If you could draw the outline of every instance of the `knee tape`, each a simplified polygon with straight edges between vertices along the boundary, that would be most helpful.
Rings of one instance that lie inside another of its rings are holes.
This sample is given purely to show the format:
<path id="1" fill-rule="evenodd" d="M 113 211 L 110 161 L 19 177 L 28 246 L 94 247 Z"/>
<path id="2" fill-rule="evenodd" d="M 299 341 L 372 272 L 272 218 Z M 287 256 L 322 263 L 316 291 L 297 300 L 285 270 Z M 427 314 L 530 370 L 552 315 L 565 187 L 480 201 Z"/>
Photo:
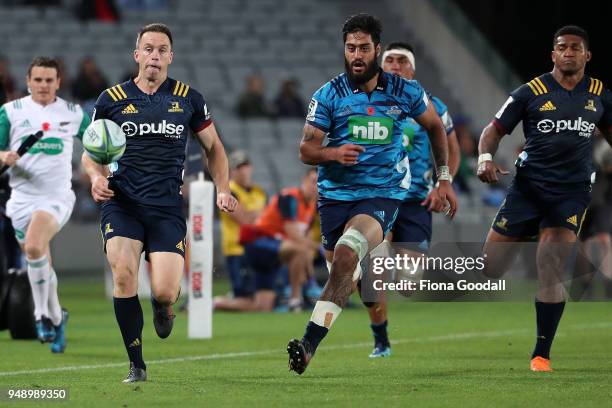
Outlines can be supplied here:
<path id="1" fill-rule="evenodd" d="M 364 258 L 368 251 L 368 243 L 367 239 L 363 236 L 361 232 L 351 227 L 337 240 L 336 246 L 341 244 L 347 246 L 357 253 L 359 262 Z"/>

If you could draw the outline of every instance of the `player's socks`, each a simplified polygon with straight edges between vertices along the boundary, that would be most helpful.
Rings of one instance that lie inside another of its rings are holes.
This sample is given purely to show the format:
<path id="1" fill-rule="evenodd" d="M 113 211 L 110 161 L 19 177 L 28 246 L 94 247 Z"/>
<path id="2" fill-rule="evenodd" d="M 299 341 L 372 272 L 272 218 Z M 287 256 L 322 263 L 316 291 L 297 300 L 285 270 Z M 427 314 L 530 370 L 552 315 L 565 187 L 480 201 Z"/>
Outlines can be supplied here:
<path id="1" fill-rule="evenodd" d="M 537 339 L 534 351 L 533 350 L 532 358 L 537 356 L 549 359 L 550 351 L 555 334 L 565 306 L 565 302 L 555 303 L 544 303 L 536 300 L 535 305 L 536 311 L 537 333 Z"/>
<path id="2" fill-rule="evenodd" d="M 54 326 L 58 326 L 62 323 L 63 317 L 62 309 L 59 300 L 57 290 L 58 286 L 58 282 L 56 274 L 53 268 L 50 268 L 50 272 L 48 302 L 48 308 L 49 316 Z"/>
<path id="3" fill-rule="evenodd" d="M 114 308 L 116 317 L 130 362 L 132 362 L 136 368 L 147 369 L 142 357 L 142 332 L 144 324 L 142 309 L 137 295 L 129 298 L 113 298 Z"/>
<path id="4" fill-rule="evenodd" d="M 383 323 L 377 324 L 371 324 L 370 327 L 371 327 L 375 342 L 375 346 L 380 346 L 384 348 L 390 347 L 387 330 L 388 322 L 386 319 Z"/>
<path id="5" fill-rule="evenodd" d="M 341 312 L 343 310 L 333 302 L 325 301 L 317 301 L 316 303 L 302 340 L 306 340 L 309 344 L 311 352 L 314 354 L 320 342 L 327 334 L 332 325 Z"/>
<path id="6" fill-rule="evenodd" d="M 36 321 L 41 320 L 43 316 L 49 316 L 48 306 L 50 277 L 50 266 L 46 255 L 38 259 L 27 259 L 27 270 L 34 303 L 34 312 Z"/>
<path id="7" fill-rule="evenodd" d="M 328 328 L 320 326 L 313 322 L 309 321 L 304 335 L 302 339 L 303 342 L 307 342 L 308 346 L 310 352 L 314 354 L 318 346 L 323 339 L 327 334 L 329 330 Z"/>
<path id="8" fill-rule="evenodd" d="M 326 301 L 317 301 L 304 335 L 301 340 L 293 339 L 288 343 L 287 350 L 289 357 L 289 369 L 301 375 L 304 372 L 322 339 L 326 336 L 331 326 L 342 310 L 341 308 L 332 302 Z"/>

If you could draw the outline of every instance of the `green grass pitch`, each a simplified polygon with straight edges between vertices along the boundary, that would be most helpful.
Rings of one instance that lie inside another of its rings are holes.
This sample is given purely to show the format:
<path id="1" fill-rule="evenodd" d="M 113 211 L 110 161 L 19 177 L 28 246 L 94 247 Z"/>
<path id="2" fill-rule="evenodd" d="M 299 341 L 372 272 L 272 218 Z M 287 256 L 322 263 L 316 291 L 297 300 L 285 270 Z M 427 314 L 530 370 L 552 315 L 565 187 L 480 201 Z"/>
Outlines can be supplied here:
<path id="1" fill-rule="evenodd" d="M 152 325 L 150 305 L 144 299 L 145 327 L 143 342 L 149 381 L 135 385 L 122 384 L 128 365 L 110 301 L 104 298 L 102 284 L 82 281 L 60 281 L 61 300 L 71 313 L 67 331 L 68 347 L 64 355 L 52 355 L 46 346 L 34 341 L 12 341 L 7 332 L 0 332 L 0 388 L 69 388 L 69 400 L 57 406 L 111 407 L 296 406 L 381 406 L 516 407 L 610 406 L 612 398 L 612 309 L 609 303 L 572 303 L 567 306 L 552 353 L 554 373 L 532 373 L 527 369 L 535 331 L 533 303 L 435 303 L 393 302 L 390 307 L 390 334 L 394 356 L 384 359 L 367 359 L 372 345 L 366 310 L 361 306 L 343 312 L 303 377 L 288 373 L 285 347 L 290 337 L 300 337 L 310 314 L 242 314 L 218 313 L 214 315 L 214 338 L 210 340 L 188 340 L 186 334 L 187 315 L 178 314 L 173 334 L 166 340 L 157 339 Z M 41 401 L 11 403 L 2 396 L 0 406 L 41 406 Z"/>

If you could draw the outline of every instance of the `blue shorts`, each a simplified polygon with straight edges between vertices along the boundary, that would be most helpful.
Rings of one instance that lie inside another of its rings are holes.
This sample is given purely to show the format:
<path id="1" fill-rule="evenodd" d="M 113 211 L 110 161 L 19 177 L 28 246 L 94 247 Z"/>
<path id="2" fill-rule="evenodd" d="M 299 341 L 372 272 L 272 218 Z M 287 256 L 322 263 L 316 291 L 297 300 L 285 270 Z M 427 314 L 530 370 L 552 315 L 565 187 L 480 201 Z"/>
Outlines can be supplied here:
<path id="1" fill-rule="evenodd" d="M 578 233 L 591 199 L 591 195 L 588 184 L 583 183 L 567 185 L 532 180 L 522 177 L 516 177 L 508 189 L 506 198 L 492 224 L 492 229 L 500 234 L 511 237 L 534 237 L 539 234 L 539 230 L 543 228 L 563 227 Z"/>
<path id="2" fill-rule="evenodd" d="M 245 251 L 245 256 L 249 264 L 255 272 L 255 290 L 274 290 L 278 271 L 281 265 L 279 254 L 280 254 L 281 240 L 268 237 L 261 237 L 248 244 L 244 245 Z"/>
<path id="3" fill-rule="evenodd" d="M 421 206 L 421 200 L 417 201 L 405 201 L 401 204 L 398 215 L 392 229 L 394 243 L 403 243 L 410 249 L 420 253 L 427 253 L 432 237 L 432 214 L 428 211 L 426 206 Z"/>
<path id="4" fill-rule="evenodd" d="M 338 240 L 344 232 L 345 225 L 356 215 L 365 214 L 377 220 L 383 231 L 383 236 L 387 234 L 393 225 L 398 212 L 401 201 L 399 200 L 383 198 L 375 198 L 356 201 L 342 201 L 319 198 L 318 208 L 320 216 L 322 243 L 324 248 L 329 251 L 333 251 Z"/>
<path id="5" fill-rule="evenodd" d="M 110 199 L 101 205 L 101 222 L 100 226 L 105 250 L 106 252 L 106 243 L 111 237 L 119 236 L 143 242 L 143 247 L 147 260 L 150 253 L 157 252 L 168 252 L 177 253 L 184 257 L 185 251 L 186 222 L 180 207 L 148 206 L 132 202 L 114 199 Z"/>

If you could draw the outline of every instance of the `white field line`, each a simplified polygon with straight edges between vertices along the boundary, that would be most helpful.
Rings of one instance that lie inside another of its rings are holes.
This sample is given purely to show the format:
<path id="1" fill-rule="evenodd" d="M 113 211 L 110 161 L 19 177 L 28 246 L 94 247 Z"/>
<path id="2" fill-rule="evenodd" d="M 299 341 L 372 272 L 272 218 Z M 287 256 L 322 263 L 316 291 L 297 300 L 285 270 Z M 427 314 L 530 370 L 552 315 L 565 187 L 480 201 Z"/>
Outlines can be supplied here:
<path id="1" fill-rule="evenodd" d="M 502 337 L 512 335 L 527 335 L 535 332 L 534 330 L 516 329 L 516 330 L 458 333 L 427 337 L 392 340 L 392 344 L 419 343 L 461 340 L 484 337 Z M 282 348 L 275 349 L 245 352 L 239 352 L 221 353 L 152 360 L 147 361 L 147 365 L 179 363 L 189 361 L 214 360 L 277 354 L 285 353 Z M 0 372 L 0 377 L 4 377 L 35 374 L 55 373 L 60 372 L 88 370 L 123 367 L 127 367 L 127 362 L 113 363 L 85 365 L 57 367 L 27 370 L 10 371 Z M 612 328 L 612 322 L 603 322 L 599 323 L 574 325 L 567 327 L 562 327 L 561 331 L 577 331 L 587 329 L 607 329 Z M 372 347 L 372 342 L 366 342 L 329 346 L 322 346 L 319 350 L 332 350 L 368 347 Z"/>

